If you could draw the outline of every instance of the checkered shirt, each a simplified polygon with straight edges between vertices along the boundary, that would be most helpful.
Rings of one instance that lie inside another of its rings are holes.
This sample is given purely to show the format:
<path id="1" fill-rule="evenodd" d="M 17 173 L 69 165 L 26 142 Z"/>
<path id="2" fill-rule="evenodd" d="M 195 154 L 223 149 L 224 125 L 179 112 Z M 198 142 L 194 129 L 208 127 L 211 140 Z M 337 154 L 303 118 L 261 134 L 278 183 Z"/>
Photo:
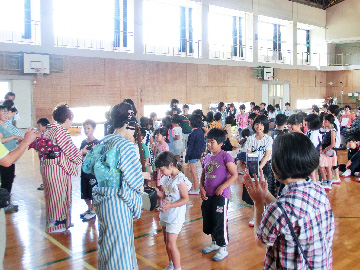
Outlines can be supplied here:
<path id="1" fill-rule="evenodd" d="M 334 222 L 334 218 L 330 203 L 325 191 L 321 186 L 314 184 L 311 180 L 295 182 L 287 185 L 283 190 L 281 195 L 278 200 L 285 210 L 288 216 L 306 256 L 312 270 L 319 269 L 332 269 L 332 252 L 331 248 L 333 240 L 333 236 L 335 227 Z M 264 269 L 309 269 L 303 257 L 292 236 L 283 213 L 276 203 L 275 201 L 268 206 L 263 214 L 262 220 L 257 233 L 257 237 L 264 243 L 269 246 L 265 256 Z"/>

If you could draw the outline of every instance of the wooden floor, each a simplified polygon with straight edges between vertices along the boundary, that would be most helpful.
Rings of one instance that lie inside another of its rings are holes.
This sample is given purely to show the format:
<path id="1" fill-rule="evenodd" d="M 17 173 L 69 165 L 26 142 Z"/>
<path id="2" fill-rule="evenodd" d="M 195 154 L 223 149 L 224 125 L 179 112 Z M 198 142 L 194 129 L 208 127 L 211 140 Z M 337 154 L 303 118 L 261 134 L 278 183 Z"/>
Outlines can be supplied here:
<path id="1" fill-rule="evenodd" d="M 19 206 L 19 212 L 6 215 L 7 221 L 7 246 L 4 264 L 6 270 L 21 269 L 97 269 L 97 230 L 98 226 L 96 221 L 82 222 L 78 215 L 86 210 L 86 205 L 80 198 L 80 185 L 79 178 L 73 179 L 73 200 L 72 215 L 74 226 L 67 234 L 49 235 L 44 232 L 45 226 L 45 207 L 43 191 L 35 190 L 41 182 L 38 159 L 36 153 L 30 150 L 16 163 L 16 176 L 13 191 L 13 199 Z M 211 259 L 212 254 L 202 254 L 200 250 L 210 242 L 210 238 L 202 233 L 202 219 L 200 209 L 201 199 L 197 196 L 191 196 L 187 209 L 186 222 L 178 238 L 178 246 L 180 250 L 182 261 L 182 269 L 262 269 L 265 251 L 254 244 L 253 229 L 248 227 L 248 222 L 252 217 L 252 209 L 241 201 L 242 185 L 238 182 L 231 187 L 232 198 L 229 209 L 229 230 L 230 234 L 229 255 L 224 261 L 214 263 Z M 333 246 L 334 269 L 359 269 L 360 261 L 360 183 L 355 182 L 353 177 L 342 179 L 341 185 L 333 185 L 333 189 L 328 193 L 335 216 L 336 227 Z M 134 221 L 136 250 L 137 254 L 139 269 L 164 269 L 168 263 L 161 230 L 158 224 L 158 213 L 144 211 L 140 220 Z"/>

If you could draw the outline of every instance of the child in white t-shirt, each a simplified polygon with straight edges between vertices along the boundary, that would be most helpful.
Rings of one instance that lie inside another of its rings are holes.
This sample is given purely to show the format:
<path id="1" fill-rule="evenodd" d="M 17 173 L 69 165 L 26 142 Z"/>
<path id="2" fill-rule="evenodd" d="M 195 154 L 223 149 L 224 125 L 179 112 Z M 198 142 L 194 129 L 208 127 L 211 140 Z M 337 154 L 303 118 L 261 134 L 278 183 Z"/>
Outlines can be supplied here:
<path id="1" fill-rule="evenodd" d="M 159 199 L 162 199 L 163 203 L 160 207 L 160 225 L 163 231 L 165 244 L 169 260 L 169 265 L 163 270 L 181 270 L 180 255 L 179 251 L 176 245 L 176 241 L 179 234 L 185 221 L 186 205 L 189 200 L 189 196 L 188 192 L 191 188 L 192 184 L 184 174 L 183 175 L 182 168 L 174 154 L 168 151 L 164 151 L 158 155 L 155 162 L 155 166 L 159 169 L 163 176 L 161 179 L 161 186 L 156 189 Z"/>
<path id="2" fill-rule="evenodd" d="M 181 121 L 182 121 L 180 116 L 176 114 L 172 116 L 172 123 L 176 126 L 173 128 L 174 134 L 174 153 L 178 162 L 180 161 L 180 156 L 184 146 L 183 143 L 183 137 L 182 128 L 180 127 Z"/>

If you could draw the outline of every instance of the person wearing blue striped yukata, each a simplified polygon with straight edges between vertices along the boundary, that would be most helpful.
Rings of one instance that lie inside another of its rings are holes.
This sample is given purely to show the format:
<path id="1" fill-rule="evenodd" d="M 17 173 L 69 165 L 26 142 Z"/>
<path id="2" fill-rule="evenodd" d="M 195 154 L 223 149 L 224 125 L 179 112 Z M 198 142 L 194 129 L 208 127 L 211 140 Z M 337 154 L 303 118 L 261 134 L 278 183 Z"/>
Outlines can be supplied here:
<path id="1" fill-rule="evenodd" d="M 95 146 L 87 155 L 84 160 L 82 170 L 87 173 L 94 173 L 99 184 L 93 188 L 93 201 L 99 224 L 99 242 L 98 270 L 108 269 L 127 270 L 138 269 L 135 252 L 133 226 L 133 217 L 140 218 L 142 205 L 142 198 L 144 178 L 150 178 L 149 173 L 142 173 L 140 161 L 136 152 L 134 143 L 133 142 L 136 122 L 131 105 L 125 102 L 113 106 L 111 113 L 111 118 L 114 122 L 115 133 L 105 137 L 99 145 Z"/>

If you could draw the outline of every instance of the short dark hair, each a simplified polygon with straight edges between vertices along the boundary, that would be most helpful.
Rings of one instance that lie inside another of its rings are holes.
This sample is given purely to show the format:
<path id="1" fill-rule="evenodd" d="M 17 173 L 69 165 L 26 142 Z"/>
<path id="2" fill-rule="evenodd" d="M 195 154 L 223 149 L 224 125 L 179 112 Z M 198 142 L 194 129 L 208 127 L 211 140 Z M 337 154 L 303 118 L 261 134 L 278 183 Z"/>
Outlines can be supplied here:
<path id="1" fill-rule="evenodd" d="M 330 122 L 333 126 L 335 129 L 336 131 L 337 129 L 337 125 L 335 123 L 335 117 L 331 114 L 326 114 L 324 117 L 324 121 L 326 120 Z"/>
<path id="2" fill-rule="evenodd" d="M 320 117 L 318 115 L 314 114 L 312 114 L 308 115 L 305 119 L 306 122 L 309 122 L 309 124 L 308 128 L 311 130 L 315 130 L 320 129 L 321 125 Z"/>
<path id="3" fill-rule="evenodd" d="M 202 124 L 202 119 L 200 115 L 196 114 L 192 114 L 190 118 L 190 124 L 192 128 L 201 128 Z"/>
<path id="4" fill-rule="evenodd" d="M 282 126 L 286 124 L 287 120 L 287 118 L 285 114 L 277 114 L 275 118 L 276 123 L 278 126 Z"/>
<path id="5" fill-rule="evenodd" d="M 14 104 L 15 103 L 11 100 L 5 100 L 3 103 L 4 106 L 9 110 L 10 110 L 15 107 Z"/>
<path id="6" fill-rule="evenodd" d="M 180 124 L 182 122 L 181 118 L 178 114 L 174 114 L 176 115 L 173 115 L 172 119 L 172 123 L 176 124 Z"/>
<path id="7" fill-rule="evenodd" d="M 172 153 L 168 151 L 162 151 L 157 157 L 155 161 L 155 166 L 156 168 L 165 167 L 169 167 L 172 163 L 175 168 L 176 166 L 179 171 L 183 172 L 182 166 L 177 161 L 176 156 Z"/>
<path id="8" fill-rule="evenodd" d="M 250 106 L 251 105 L 255 106 L 256 105 L 255 102 L 250 102 Z"/>
<path id="9" fill-rule="evenodd" d="M 327 105 L 326 103 L 322 105 L 322 107 L 327 109 L 328 107 L 328 103 Z"/>
<path id="10" fill-rule="evenodd" d="M 355 137 L 351 136 L 347 138 L 346 143 L 353 141 L 353 142 L 357 142 L 358 141 Z"/>
<path id="11" fill-rule="evenodd" d="M 302 115 L 298 113 L 299 114 L 293 114 L 289 117 L 287 121 L 289 123 L 287 124 L 294 125 L 299 125 L 303 123 L 303 117 Z"/>
<path id="12" fill-rule="evenodd" d="M 83 122 L 83 127 L 85 127 L 85 125 L 91 125 L 94 130 L 96 127 L 96 122 L 90 119 L 88 119 Z"/>
<path id="13" fill-rule="evenodd" d="M 257 111 L 255 110 L 260 111 L 260 107 L 257 105 L 253 107 L 253 111 Z"/>
<path id="14" fill-rule="evenodd" d="M 220 112 L 216 112 L 214 115 L 214 119 L 215 121 L 219 121 L 221 119 L 222 115 Z"/>
<path id="15" fill-rule="evenodd" d="M 209 124 L 210 123 L 214 120 L 214 113 L 211 111 L 209 111 L 206 116 L 206 120 Z"/>
<path id="16" fill-rule="evenodd" d="M 170 103 L 170 107 L 173 107 L 173 104 L 179 103 L 179 100 L 175 99 L 172 99 Z"/>
<path id="17" fill-rule="evenodd" d="M 164 127 L 156 129 L 154 133 L 154 137 L 159 134 L 165 137 L 165 141 L 168 142 L 168 129 Z"/>
<path id="18" fill-rule="evenodd" d="M 143 115 L 140 119 L 140 127 L 142 127 L 146 128 L 149 124 L 150 121 L 152 121 L 148 118 L 144 116 Z"/>
<path id="19" fill-rule="evenodd" d="M 221 111 L 221 108 L 226 105 L 223 103 L 225 102 L 219 102 L 218 105 L 218 110 Z"/>
<path id="20" fill-rule="evenodd" d="M 230 103 L 230 107 L 234 107 L 234 103 Z"/>
<path id="21" fill-rule="evenodd" d="M 162 120 L 162 124 L 163 126 L 164 127 L 168 129 L 172 129 L 172 121 L 170 117 L 168 115 L 166 118 L 165 116 Z"/>
<path id="22" fill-rule="evenodd" d="M 53 112 L 53 118 L 57 123 L 61 124 L 65 123 L 67 119 L 73 120 L 73 114 L 67 104 L 61 104 L 56 107 L 55 108 Z"/>
<path id="23" fill-rule="evenodd" d="M 351 110 L 351 106 L 347 104 L 347 105 L 344 106 L 344 109 L 347 108 L 350 110 Z"/>
<path id="24" fill-rule="evenodd" d="M 246 108 L 247 107 L 243 104 L 242 103 L 239 107 L 240 110 L 245 110 Z"/>
<path id="25" fill-rule="evenodd" d="M 313 144 L 306 135 L 299 133 L 287 133 L 276 137 L 273 144 L 272 153 L 272 168 L 277 177 L 281 180 L 284 180 L 289 178 L 296 179 L 306 179 L 319 165 L 319 152 L 315 148 Z"/>
<path id="26" fill-rule="evenodd" d="M 250 136 L 250 130 L 247 128 L 243 129 L 242 129 L 241 133 L 241 137 L 245 138 Z"/>
<path id="27" fill-rule="evenodd" d="M 275 110 L 274 106 L 270 104 L 270 105 L 267 106 L 267 111 L 273 113 Z"/>
<path id="28" fill-rule="evenodd" d="M 131 114 L 128 112 L 133 110 L 133 109 L 132 105 L 127 102 L 123 102 L 114 106 L 111 110 L 111 118 L 113 121 L 113 125 L 114 129 L 121 128 L 129 121 L 129 115 Z"/>
<path id="29" fill-rule="evenodd" d="M 258 115 L 255 113 L 250 113 L 248 117 L 248 119 L 253 119 L 254 120 Z"/>
<path id="30" fill-rule="evenodd" d="M 340 107 L 337 105 L 330 105 L 328 108 L 329 111 L 336 116 L 338 116 L 340 112 Z"/>
<path id="31" fill-rule="evenodd" d="M 4 98 L 6 100 L 7 100 L 9 96 L 14 96 L 15 98 L 15 93 L 11 92 L 7 92 Z"/>
<path id="32" fill-rule="evenodd" d="M 268 118 L 264 115 L 258 115 L 254 120 L 253 124 L 252 129 L 255 130 L 254 125 L 255 127 L 255 124 L 259 123 L 263 125 L 264 125 L 264 133 L 267 134 L 269 130 L 269 123 Z"/>
<path id="33" fill-rule="evenodd" d="M 233 126 L 234 125 L 236 125 L 236 121 L 234 117 L 235 116 L 227 116 L 225 119 L 225 124 L 229 124 Z"/>
<path id="34" fill-rule="evenodd" d="M 317 106 L 312 108 L 314 109 L 311 111 L 319 113 L 319 108 Z"/>
<path id="35" fill-rule="evenodd" d="M 189 109 L 189 105 L 185 104 L 181 107 L 184 109 L 186 108 Z"/>
<path id="36" fill-rule="evenodd" d="M 262 102 L 262 103 L 259 104 L 261 105 L 266 106 L 266 103 Z"/>
<path id="37" fill-rule="evenodd" d="M 226 134 L 227 133 L 223 130 L 215 128 L 212 128 L 207 134 L 207 139 L 212 139 L 216 140 L 218 144 L 223 143 L 225 142 Z"/>
<path id="38" fill-rule="evenodd" d="M 290 104 L 291 103 L 287 102 L 286 101 L 285 106 L 290 106 Z"/>
<path id="39" fill-rule="evenodd" d="M 37 124 L 39 124 L 43 126 L 46 126 L 51 123 L 49 121 L 47 118 L 41 118 L 37 120 Z"/>
<path id="40" fill-rule="evenodd" d="M 275 104 L 275 108 L 279 108 L 280 110 L 280 105 L 279 104 Z"/>

